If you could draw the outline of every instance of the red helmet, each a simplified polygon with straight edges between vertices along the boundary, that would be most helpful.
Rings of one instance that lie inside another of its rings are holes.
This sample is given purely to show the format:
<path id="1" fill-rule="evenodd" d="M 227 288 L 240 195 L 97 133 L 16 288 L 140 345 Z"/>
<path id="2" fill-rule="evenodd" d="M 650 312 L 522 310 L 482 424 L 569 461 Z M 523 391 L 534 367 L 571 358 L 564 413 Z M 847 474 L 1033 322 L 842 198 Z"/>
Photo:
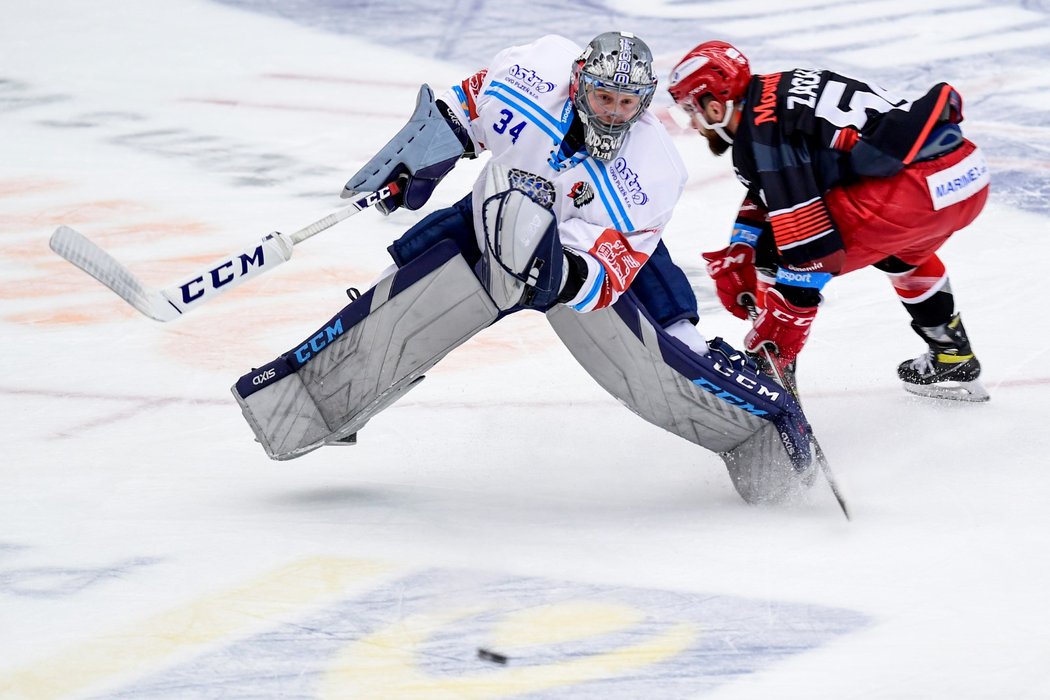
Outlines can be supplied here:
<path id="1" fill-rule="evenodd" d="M 701 98 L 708 94 L 723 104 L 738 103 L 743 99 L 751 76 L 748 60 L 742 53 L 730 44 L 722 41 L 709 41 L 700 44 L 687 53 L 671 71 L 668 90 L 676 103 L 686 105 L 701 112 Z"/>

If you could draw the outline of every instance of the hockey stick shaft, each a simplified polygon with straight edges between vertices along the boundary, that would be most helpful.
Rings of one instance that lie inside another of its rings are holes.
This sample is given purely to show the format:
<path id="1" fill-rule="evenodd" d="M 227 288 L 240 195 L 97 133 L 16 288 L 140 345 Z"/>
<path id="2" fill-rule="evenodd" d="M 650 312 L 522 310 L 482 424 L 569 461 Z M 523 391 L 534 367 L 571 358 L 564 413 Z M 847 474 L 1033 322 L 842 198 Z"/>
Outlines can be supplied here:
<path id="1" fill-rule="evenodd" d="M 832 492 L 846 519 L 850 522 L 851 518 L 848 506 L 824 452 L 810 425 L 810 438 L 814 448 L 814 454 L 818 464 Z M 767 346 L 763 344 L 759 349 L 763 354 L 767 363 L 777 382 L 786 388 L 801 407 L 801 402 L 795 381 L 787 382 L 783 373 L 774 361 L 771 352 Z M 745 302 L 750 317 L 753 321 L 757 317 L 758 313 L 753 301 Z"/>
<path id="2" fill-rule="evenodd" d="M 215 261 L 204 270 L 187 276 L 177 283 L 158 290 L 148 289 L 125 267 L 104 250 L 70 227 L 60 226 L 51 236 L 50 247 L 59 255 L 99 281 L 143 314 L 158 321 L 169 321 L 194 309 L 222 293 L 287 261 L 292 255 L 293 246 L 329 228 L 362 210 L 369 208 L 398 194 L 400 190 L 397 183 L 391 183 L 376 191 L 363 195 L 342 209 L 326 216 L 286 236 L 276 232 L 230 255 Z"/>

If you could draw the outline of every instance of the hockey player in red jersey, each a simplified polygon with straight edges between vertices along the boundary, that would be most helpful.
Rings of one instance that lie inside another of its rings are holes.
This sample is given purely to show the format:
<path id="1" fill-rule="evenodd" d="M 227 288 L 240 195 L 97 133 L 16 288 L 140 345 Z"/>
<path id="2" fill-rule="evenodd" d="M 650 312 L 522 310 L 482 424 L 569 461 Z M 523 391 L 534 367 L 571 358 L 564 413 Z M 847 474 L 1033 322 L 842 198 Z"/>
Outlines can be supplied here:
<path id="1" fill-rule="evenodd" d="M 915 101 L 900 100 L 878 87 L 825 70 L 795 70 L 752 77 L 747 57 L 728 43 L 709 40 L 687 53 L 671 72 L 669 91 L 717 156 L 732 148 L 735 173 L 747 189 L 728 247 L 704 255 L 722 303 L 734 315 L 746 319 L 753 304 L 758 310 L 744 344 L 748 350 L 773 349 L 778 365 L 790 366 L 804 347 L 822 298 L 821 290 L 833 277 L 871 265 L 886 273 L 928 349 L 921 357 L 900 363 L 897 373 L 908 391 L 924 395 L 975 401 L 989 398 L 978 379 L 981 369 L 955 307 L 946 268 L 935 252 L 955 232 L 971 223 L 982 210 L 988 196 L 989 174 L 982 152 L 961 134 L 962 98 L 952 86 L 941 82 Z"/>

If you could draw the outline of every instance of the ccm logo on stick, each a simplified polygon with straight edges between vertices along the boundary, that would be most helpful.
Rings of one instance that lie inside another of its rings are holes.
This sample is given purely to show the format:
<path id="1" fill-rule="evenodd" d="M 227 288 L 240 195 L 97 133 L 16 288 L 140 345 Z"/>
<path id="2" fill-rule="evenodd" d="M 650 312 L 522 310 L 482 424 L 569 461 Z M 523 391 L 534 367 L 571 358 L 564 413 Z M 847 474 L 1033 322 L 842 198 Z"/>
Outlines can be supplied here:
<path id="1" fill-rule="evenodd" d="M 262 267 L 265 263 L 263 245 L 258 245 L 251 255 L 243 253 L 218 264 L 205 275 L 196 278 L 180 286 L 183 304 L 188 304 L 203 296 L 209 288 L 205 284 L 210 282 L 210 289 L 217 289 L 231 282 L 236 278 L 245 276 L 256 266 Z"/>

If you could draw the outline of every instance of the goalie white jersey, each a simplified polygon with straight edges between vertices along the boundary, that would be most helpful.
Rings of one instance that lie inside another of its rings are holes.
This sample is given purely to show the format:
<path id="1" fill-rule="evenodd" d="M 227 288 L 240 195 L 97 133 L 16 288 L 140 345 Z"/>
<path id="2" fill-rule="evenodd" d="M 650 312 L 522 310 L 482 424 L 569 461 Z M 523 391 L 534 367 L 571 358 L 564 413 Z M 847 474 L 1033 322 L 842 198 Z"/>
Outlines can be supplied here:
<path id="1" fill-rule="evenodd" d="M 534 173 L 554 183 L 556 195 L 554 208 L 562 245 L 580 254 L 588 265 L 588 275 L 581 289 L 569 305 L 582 312 L 609 306 L 620 296 L 655 249 L 683 189 L 687 177 L 686 168 L 659 119 L 647 112 L 633 124 L 615 158 L 608 162 L 595 159 L 582 150 L 570 154 L 563 144 L 577 114 L 570 99 L 571 67 L 583 49 L 561 36 L 549 35 L 527 45 L 505 49 L 486 68 L 440 96 L 467 128 L 476 151 L 489 150 L 493 162 Z"/>

